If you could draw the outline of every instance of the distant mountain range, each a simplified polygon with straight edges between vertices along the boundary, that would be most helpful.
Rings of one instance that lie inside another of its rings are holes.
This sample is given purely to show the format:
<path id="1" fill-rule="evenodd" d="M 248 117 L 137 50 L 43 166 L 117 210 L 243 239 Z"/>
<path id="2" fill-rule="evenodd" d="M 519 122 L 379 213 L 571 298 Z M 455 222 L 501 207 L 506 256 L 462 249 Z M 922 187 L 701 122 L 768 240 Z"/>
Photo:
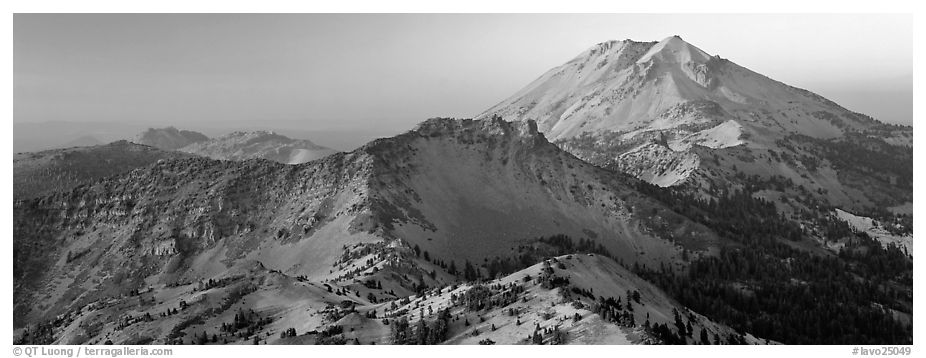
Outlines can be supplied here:
<path id="1" fill-rule="evenodd" d="M 190 131 L 182 131 L 172 127 L 157 129 L 149 129 L 137 136 L 135 142 L 167 150 L 176 150 L 215 159 L 228 160 L 267 159 L 286 164 L 299 164 L 318 159 L 337 152 L 332 149 L 317 145 L 308 140 L 292 139 L 269 131 L 235 132 L 216 138 L 211 139 L 201 133 Z"/>
<path id="2" fill-rule="evenodd" d="M 164 150 L 177 150 L 192 144 L 202 142 L 208 141 L 209 137 L 199 132 L 184 130 L 179 130 L 174 127 L 167 127 L 163 128 L 150 128 L 139 134 L 133 140 L 133 142 L 158 148 Z"/>
<path id="3" fill-rule="evenodd" d="M 288 164 L 298 164 L 321 158 L 337 152 L 308 141 L 292 139 L 266 131 L 244 132 L 234 132 L 228 135 L 213 139 L 195 131 L 179 130 L 173 127 L 156 129 L 151 128 L 135 136 L 134 143 L 123 140 L 101 145 L 95 138 L 87 136 L 74 141 L 68 148 L 14 154 L 14 200 L 21 200 L 70 190 L 74 187 L 150 165 L 162 159 L 183 158 L 198 156 L 227 160 L 265 159 Z"/>
<path id="4" fill-rule="evenodd" d="M 151 125 L 117 121 L 107 122 L 87 122 L 48 121 L 38 122 L 14 123 L 14 153 L 29 152 L 78 146 L 93 145 L 89 142 L 77 142 L 82 138 L 92 138 L 98 140 L 99 144 L 122 140 L 137 141 L 139 134 L 151 129 Z M 195 131 L 211 137 L 216 137 L 232 132 L 270 131 L 292 138 L 309 138 L 316 144 L 342 151 L 355 149 L 373 139 L 397 134 L 408 128 L 380 129 L 367 127 L 359 128 L 312 128 L 310 120 L 300 121 L 262 121 L 256 123 L 234 122 L 223 125 L 216 123 L 192 121 L 184 124 L 183 130 Z"/>
<path id="5" fill-rule="evenodd" d="M 255 131 L 251 132 L 234 132 L 224 136 L 206 141 L 194 143 L 179 149 L 181 151 L 215 159 L 230 160 L 265 159 L 271 160 L 285 164 L 299 164 L 319 159 L 338 152 L 335 150 L 317 145 L 308 140 L 293 139 L 268 131 Z"/>

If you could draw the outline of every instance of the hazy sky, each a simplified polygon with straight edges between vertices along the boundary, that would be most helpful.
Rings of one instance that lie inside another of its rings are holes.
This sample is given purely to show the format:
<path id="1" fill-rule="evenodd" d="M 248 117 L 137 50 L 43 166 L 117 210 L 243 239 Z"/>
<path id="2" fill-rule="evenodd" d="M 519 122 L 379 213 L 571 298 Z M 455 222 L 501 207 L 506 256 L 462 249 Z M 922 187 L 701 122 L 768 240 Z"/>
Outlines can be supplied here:
<path id="1" fill-rule="evenodd" d="M 596 43 L 612 39 L 657 40 L 676 34 L 698 47 L 780 81 L 814 91 L 846 107 L 889 122 L 911 124 L 912 112 L 912 15 L 399 15 L 313 15 L 307 14 L 175 15 L 15 14 L 14 19 L 14 121 L 120 121 L 159 125 L 287 122 L 314 129 L 366 128 L 402 131 L 427 118 L 437 116 L 471 117 L 504 99 L 552 67 L 560 65 Z"/>

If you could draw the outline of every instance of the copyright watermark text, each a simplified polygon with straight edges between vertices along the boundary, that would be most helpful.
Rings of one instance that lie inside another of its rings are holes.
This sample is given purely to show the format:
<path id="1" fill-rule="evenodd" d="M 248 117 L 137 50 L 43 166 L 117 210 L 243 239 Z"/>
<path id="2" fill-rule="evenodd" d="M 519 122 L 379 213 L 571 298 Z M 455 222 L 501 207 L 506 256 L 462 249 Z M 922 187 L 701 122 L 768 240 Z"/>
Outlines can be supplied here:
<path id="1" fill-rule="evenodd" d="M 12 353 L 14 357 L 60 357 L 77 358 L 82 356 L 87 357 L 110 357 L 133 356 L 169 356 L 174 354 L 171 348 L 126 347 L 90 347 L 86 346 L 78 347 L 61 347 L 39 346 L 15 346 Z"/>

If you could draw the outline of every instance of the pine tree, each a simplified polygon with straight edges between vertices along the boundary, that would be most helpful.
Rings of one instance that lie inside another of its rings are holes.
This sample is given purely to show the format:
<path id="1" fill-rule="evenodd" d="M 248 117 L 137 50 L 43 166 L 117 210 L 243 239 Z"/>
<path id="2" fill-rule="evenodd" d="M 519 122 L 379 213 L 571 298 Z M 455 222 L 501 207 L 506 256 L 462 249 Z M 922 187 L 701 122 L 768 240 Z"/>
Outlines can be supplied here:
<path id="1" fill-rule="evenodd" d="M 535 330 L 532 337 L 532 343 L 535 344 L 542 345 L 543 343 L 543 339 L 539 331 L 540 330 Z"/>
<path id="2" fill-rule="evenodd" d="M 474 267 L 470 261 L 466 260 L 464 270 L 464 279 L 468 281 L 471 281 L 476 279 L 477 277 L 476 272 Z"/>

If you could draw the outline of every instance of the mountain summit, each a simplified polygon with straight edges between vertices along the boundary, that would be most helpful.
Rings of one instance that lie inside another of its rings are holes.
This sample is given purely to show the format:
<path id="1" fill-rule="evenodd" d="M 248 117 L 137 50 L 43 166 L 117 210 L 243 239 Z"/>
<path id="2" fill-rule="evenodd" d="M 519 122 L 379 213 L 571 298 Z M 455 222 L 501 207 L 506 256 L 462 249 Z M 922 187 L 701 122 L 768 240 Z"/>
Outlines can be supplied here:
<path id="1" fill-rule="evenodd" d="M 637 62 L 642 63 L 655 59 L 664 63 L 676 63 L 680 64 L 691 63 L 705 63 L 710 59 L 710 55 L 696 47 L 684 41 L 681 37 L 676 35 L 667 38 L 657 43 L 645 54 Z"/>
<path id="2" fill-rule="evenodd" d="M 567 63 L 552 69 L 511 97 L 486 111 L 482 116 L 497 114 L 505 118 L 537 120 L 541 129 L 553 139 L 570 138 L 585 132 L 605 130 L 626 132 L 660 130 L 690 126 L 711 128 L 717 121 L 727 119 L 753 123 L 753 127 L 825 138 L 838 136 L 847 128 L 864 128 L 876 124 L 871 119 L 851 112 L 817 95 L 773 80 L 717 56 L 713 56 L 673 35 L 659 42 L 611 41 L 598 44 Z M 836 118 L 814 115 L 817 111 L 835 111 Z"/>
<path id="3" fill-rule="evenodd" d="M 824 201 L 856 209 L 899 205 L 911 199 L 909 187 L 912 182 L 912 128 L 883 124 L 867 116 L 846 109 L 814 93 L 779 82 L 700 49 L 676 35 L 658 42 L 610 41 L 597 44 L 563 65 L 551 69 L 512 96 L 482 113 L 478 119 L 497 115 L 512 121 L 535 120 L 540 131 L 562 148 L 581 158 L 598 165 L 622 171 L 654 184 L 665 186 L 687 185 L 720 189 L 739 183 L 732 179 L 738 176 L 758 176 L 763 180 L 788 180 Z M 839 158 L 847 151 L 838 149 L 842 144 L 858 149 L 862 157 L 874 159 L 854 166 L 840 166 L 848 158 Z M 878 195 L 855 181 L 862 176 L 881 184 Z M 883 169 L 878 162 L 895 164 Z"/>

